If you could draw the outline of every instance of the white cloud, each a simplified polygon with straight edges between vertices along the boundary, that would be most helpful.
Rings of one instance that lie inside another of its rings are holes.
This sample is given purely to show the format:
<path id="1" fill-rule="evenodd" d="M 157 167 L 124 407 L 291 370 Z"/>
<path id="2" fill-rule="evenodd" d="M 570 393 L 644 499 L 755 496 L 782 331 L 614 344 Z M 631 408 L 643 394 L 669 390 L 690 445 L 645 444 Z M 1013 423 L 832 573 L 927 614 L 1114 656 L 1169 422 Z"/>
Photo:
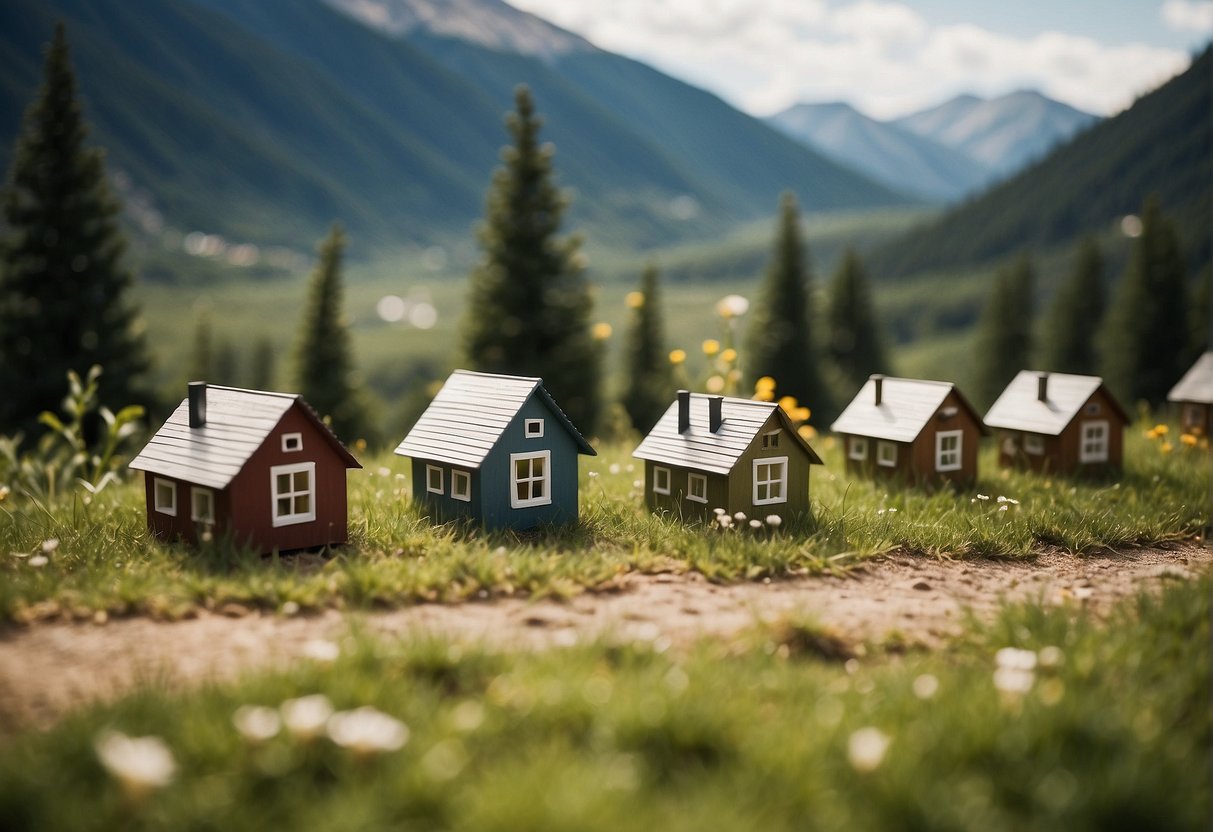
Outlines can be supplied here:
<path id="1" fill-rule="evenodd" d="M 933 27 L 909 5 L 891 0 L 857 0 L 833 7 L 821 0 L 578 0 L 510 0 L 514 4 L 584 36 L 601 47 L 646 61 L 669 73 L 711 90 L 750 113 L 768 114 L 800 101 L 846 100 L 873 115 L 886 118 L 929 106 L 961 92 L 994 95 L 1025 87 L 1035 87 L 1048 95 L 1094 113 L 1109 114 L 1125 108 L 1138 96 L 1186 67 L 1190 57 L 1182 51 L 1137 44 L 1110 46 L 1083 36 L 1047 31 L 1028 38 L 1000 34 L 970 24 Z M 1191 22 L 1207 14 L 1213 27 L 1213 2 L 1168 0 L 1162 13 Z"/>
<path id="2" fill-rule="evenodd" d="M 1195 32 L 1205 34 L 1213 33 L 1213 0 L 1168 0 L 1162 4 L 1161 15 L 1165 24 L 1174 30 Z"/>

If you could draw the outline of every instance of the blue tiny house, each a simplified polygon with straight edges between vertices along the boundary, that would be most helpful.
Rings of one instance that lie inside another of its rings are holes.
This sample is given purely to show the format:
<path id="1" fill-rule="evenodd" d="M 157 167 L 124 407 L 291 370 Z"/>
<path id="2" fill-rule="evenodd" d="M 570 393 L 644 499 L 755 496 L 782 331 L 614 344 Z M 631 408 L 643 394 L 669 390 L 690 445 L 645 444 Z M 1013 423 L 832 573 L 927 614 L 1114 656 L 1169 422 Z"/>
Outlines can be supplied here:
<path id="1" fill-rule="evenodd" d="M 571 523 L 578 519 L 578 454 L 597 454 L 544 388 L 541 379 L 457 370 L 453 373 L 395 452 L 411 458 L 414 499 L 438 522 L 469 518 L 489 528 L 529 529 L 540 525 Z"/>

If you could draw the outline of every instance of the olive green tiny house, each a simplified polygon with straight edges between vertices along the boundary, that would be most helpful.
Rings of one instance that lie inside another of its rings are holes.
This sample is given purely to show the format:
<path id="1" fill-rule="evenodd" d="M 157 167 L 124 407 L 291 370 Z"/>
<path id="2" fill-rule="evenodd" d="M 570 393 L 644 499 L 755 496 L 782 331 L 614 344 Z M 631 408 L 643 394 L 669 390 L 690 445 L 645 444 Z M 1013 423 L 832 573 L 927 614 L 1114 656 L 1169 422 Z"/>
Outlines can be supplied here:
<path id="1" fill-rule="evenodd" d="M 578 515 L 578 454 L 595 455 L 595 451 L 573 425 L 543 386 L 541 379 L 456 370 L 394 453 L 412 458 L 413 496 L 437 522 L 468 518 L 490 528 L 526 529 L 541 525 L 576 522 Z"/>
<path id="2" fill-rule="evenodd" d="M 678 391 L 677 398 L 632 454 L 645 462 L 645 498 L 649 509 L 689 520 L 709 518 L 717 508 L 758 518 L 774 514 L 784 518 L 808 511 L 810 464 L 821 464 L 820 458 L 799 434 L 778 404 L 751 400 Z"/>
<path id="3" fill-rule="evenodd" d="M 1176 385 L 1170 391 L 1167 398 L 1178 408 L 1178 416 L 1182 432 L 1200 437 L 1213 435 L 1213 350 L 1203 354 Z"/>

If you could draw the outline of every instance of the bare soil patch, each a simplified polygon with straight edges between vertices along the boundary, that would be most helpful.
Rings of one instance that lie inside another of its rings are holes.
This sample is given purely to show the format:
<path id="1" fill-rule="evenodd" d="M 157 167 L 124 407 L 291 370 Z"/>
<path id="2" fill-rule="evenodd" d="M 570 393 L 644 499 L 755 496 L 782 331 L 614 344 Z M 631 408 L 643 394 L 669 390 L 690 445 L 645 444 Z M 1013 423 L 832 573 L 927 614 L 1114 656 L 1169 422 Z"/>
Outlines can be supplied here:
<path id="1" fill-rule="evenodd" d="M 1118 600 L 1170 580 L 1186 580 L 1213 568 L 1213 551 L 1190 544 L 1165 549 L 1151 548 L 1079 556 L 1048 550 L 1031 560 L 939 560 L 894 554 L 837 575 L 773 582 L 715 585 L 696 574 L 627 575 L 608 591 L 588 592 L 569 601 L 510 599 L 452 605 L 426 604 L 385 612 L 292 617 L 227 610 L 169 624 L 140 618 L 96 624 L 47 623 L 0 632 L 0 735 L 47 724 L 80 703 L 113 697 L 146 683 L 174 688 L 227 679 L 252 670 L 278 668 L 313 655 L 316 640 L 340 642 L 355 620 L 362 628 L 388 637 L 415 638 L 433 635 L 505 649 L 536 649 L 606 636 L 623 639 L 668 640 L 677 647 L 702 638 L 729 638 L 758 624 L 796 616 L 814 620 L 845 642 L 896 640 L 933 647 L 957 633 L 967 610 L 986 617 L 1006 598 L 1071 604 L 1103 612 Z"/>

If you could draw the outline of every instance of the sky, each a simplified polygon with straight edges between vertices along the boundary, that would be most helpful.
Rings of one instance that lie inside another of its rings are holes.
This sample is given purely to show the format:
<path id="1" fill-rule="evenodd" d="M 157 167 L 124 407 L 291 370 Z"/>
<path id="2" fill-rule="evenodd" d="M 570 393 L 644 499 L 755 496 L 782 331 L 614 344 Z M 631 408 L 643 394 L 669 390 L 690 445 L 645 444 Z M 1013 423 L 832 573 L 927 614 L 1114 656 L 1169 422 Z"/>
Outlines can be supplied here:
<path id="1" fill-rule="evenodd" d="M 989 97 L 1028 87 L 1097 115 L 1112 115 L 1188 66 L 1192 55 L 1213 38 L 1213 0 L 795 0 L 507 0 L 512 4 L 579 34 L 601 48 L 632 57 L 717 94 L 744 111 L 763 117 L 799 102 L 846 101 L 875 118 L 891 118 L 929 107 L 964 92 Z"/>

